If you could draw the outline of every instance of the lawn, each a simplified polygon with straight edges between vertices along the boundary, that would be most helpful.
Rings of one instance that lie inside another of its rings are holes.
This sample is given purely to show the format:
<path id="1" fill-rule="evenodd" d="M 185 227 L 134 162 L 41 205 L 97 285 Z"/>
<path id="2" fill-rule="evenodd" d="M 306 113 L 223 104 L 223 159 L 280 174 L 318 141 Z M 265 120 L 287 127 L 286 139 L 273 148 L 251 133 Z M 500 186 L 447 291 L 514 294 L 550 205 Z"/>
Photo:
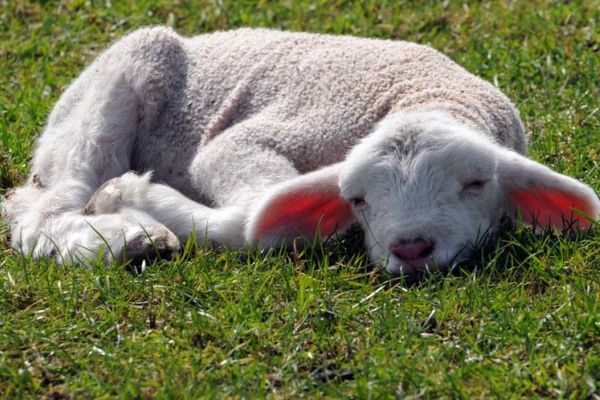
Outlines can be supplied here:
<path id="1" fill-rule="evenodd" d="M 430 275 L 415 284 L 394 278 L 368 264 L 355 236 L 322 249 L 319 245 L 301 252 L 224 252 L 189 245 L 177 261 L 153 263 L 143 275 L 132 274 L 122 266 L 64 267 L 47 260 L 33 261 L 10 250 L 4 224 L 0 228 L 0 396 L 7 398 L 223 398 L 288 397 L 379 398 L 600 398 L 600 233 L 561 236 L 554 233 L 535 236 L 530 228 L 519 226 L 453 276 Z M 516 103 L 530 137 L 530 157 L 600 189 L 600 6 L 597 1 L 554 2 L 546 1 L 437 2 L 265 1 L 11 1 L 0 1 L 0 194 L 25 179 L 33 144 L 61 91 L 103 48 L 123 34 L 143 25 L 168 24 L 189 35 L 242 26 L 253 26 L 410 40 L 433 45 L 473 72 L 496 84 Z"/>

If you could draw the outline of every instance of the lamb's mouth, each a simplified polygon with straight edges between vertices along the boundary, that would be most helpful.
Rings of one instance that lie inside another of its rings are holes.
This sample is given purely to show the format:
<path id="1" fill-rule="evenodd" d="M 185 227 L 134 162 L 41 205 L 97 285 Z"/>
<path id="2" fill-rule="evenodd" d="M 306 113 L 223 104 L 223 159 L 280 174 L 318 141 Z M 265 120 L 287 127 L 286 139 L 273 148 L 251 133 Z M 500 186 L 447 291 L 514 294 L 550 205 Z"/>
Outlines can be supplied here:
<path id="1" fill-rule="evenodd" d="M 424 272 L 440 269 L 440 264 L 431 255 L 423 257 L 419 257 L 411 260 L 402 260 L 393 255 L 390 255 L 388 261 L 388 270 L 391 274 L 401 276 L 410 276 L 420 274 Z"/>

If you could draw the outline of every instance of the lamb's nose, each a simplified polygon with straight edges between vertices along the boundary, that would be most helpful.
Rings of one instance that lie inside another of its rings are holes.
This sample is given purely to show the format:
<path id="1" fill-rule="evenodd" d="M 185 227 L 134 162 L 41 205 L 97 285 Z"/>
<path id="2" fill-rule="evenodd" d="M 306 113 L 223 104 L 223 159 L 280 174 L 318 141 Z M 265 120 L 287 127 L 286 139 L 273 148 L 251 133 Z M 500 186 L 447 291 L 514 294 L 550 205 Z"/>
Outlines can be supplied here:
<path id="1" fill-rule="evenodd" d="M 432 254 L 434 247 L 434 242 L 431 240 L 427 240 L 420 237 L 412 240 L 401 240 L 391 247 L 390 252 L 400 259 L 406 261 L 410 261 L 425 258 Z"/>

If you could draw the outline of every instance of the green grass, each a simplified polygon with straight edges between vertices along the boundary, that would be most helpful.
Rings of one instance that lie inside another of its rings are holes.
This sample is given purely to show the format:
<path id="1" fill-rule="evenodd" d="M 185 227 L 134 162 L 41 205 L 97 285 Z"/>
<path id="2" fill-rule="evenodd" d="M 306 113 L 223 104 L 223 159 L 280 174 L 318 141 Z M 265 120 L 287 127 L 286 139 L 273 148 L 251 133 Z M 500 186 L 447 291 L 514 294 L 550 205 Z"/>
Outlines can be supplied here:
<path id="1" fill-rule="evenodd" d="M 458 398 L 600 398 L 600 233 L 567 239 L 553 234 L 534 236 L 527 227 L 505 236 L 469 270 L 447 277 L 431 276 L 412 286 L 366 266 L 363 253 L 342 246 L 296 254 L 252 254 L 199 249 L 174 262 L 153 264 L 144 275 L 132 275 L 120 267 L 65 268 L 48 261 L 33 262 L 8 250 L 6 228 L 0 228 L 0 396 L 61 398 L 100 397 L 147 398 L 249 397 Z M 34 141 L 62 90 L 108 43 L 141 25 L 169 23 L 186 35 L 245 25 L 413 40 L 437 47 L 474 73 L 494 82 L 515 101 L 531 134 L 531 157 L 600 189 L 600 8 L 597 1 L 553 2 L 548 1 L 486 2 L 414 2 L 286 1 L 282 2 L 184 1 L 90 1 L 1 1 L 0 5 L 0 185 L 2 191 L 23 181 Z"/>

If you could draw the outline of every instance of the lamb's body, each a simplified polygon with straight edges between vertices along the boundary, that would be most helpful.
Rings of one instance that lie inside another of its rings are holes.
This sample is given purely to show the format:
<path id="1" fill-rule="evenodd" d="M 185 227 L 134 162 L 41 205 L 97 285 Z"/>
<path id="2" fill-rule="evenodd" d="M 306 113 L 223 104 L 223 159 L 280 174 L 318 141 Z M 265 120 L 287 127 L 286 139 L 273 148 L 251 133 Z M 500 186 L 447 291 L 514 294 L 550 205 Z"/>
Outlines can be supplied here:
<path id="1" fill-rule="evenodd" d="M 13 244 L 38 255 L 50 254 L 52 248 L 84 258 L 68 230 L 87 230 L 97 223 L 115 246 L 121 236 L 133 242 L 142 240 L 134 225 L 149 224 L 161 231 L 163 223 L 181 239 L 188 237 L 195 225 L 212 240 L 235 246 L 271 235 L 259 233 L 252 205 L 262 200 L 274 185 L 329 165 L 341 163 L 362 138 L 372 135 L 378 123 L 398 115 L 433 115 L 426 112 L 444 113 L 450 121 L 483 137 L 485 141 L 521 154 L 526 154 L 525 136 L 515 108 L 499 90 L 468 72 L 433 49 L 412 43 L 263 30 L 247 29 L 183 38 L 167 28 L 142 29 L 120 40 L 100 56 L 64 94 L 51 115 L 45 132 L 39 140 L 28 185 L 7 200 L 4 211 L 13 228 Z M 151 184 L 134 176 L 91 200 L 85 217 L 80 212 L 101 184 L 130 170 L 153 171 L 153 181 L 162 182 L 186 195 L 187 199 L 166 186 Z M 93 252 L 101 243 L 90 232 L 83 244 Z M 124 220 L 120 223 L 101 219 L 110 211 Z M 404 133 L 395 134 L 400 142 Z"/>
<path id="2" fill-rule="evenodd" d="M 468 72 L 435 50 L 414 43 L 252 29 L 244 29 L 185 38 L 164 27 L 138 31 L 116 43 L 93 65 L 112 64 L 108 79 L 116 79 L 115 73 L 124 75 L 123 82 L 137 80 L 156 91 L 139 100 L 144 104 L 150 99 L 159 104 L 146 117 L 142 129 L 132 134 L 135 144 L 132 149 L 130 168 L 138 171 L 153 170 L 155 180 L 165 182 L 191 197 L 219 205 L 226 205 L 222 190 L 202 187 L 217 178 L 228 179 L 231 174 L 218 174 L 228 168 L 223 161 L 230 154 L 239 159 L 236 149 L 254 147 L 284 156 L 300 174 L 343 160 L 348 150 L 369 133 L 382 118 L 395 112 L 419 109 L 447 109 L 455 117 L 510 148 L 525 154 L 525 137 L 517 114 L 511 103 L 499 90 Z M 77 97 L 84 97 L 89 89 L 89 81 L 71 88 Z M 244 158 L 247 167 L 258 168 L 265 165 L 261 157 Z M 61 132 L 70 142 L 87 132 Z M 32 171 L 45 182 L 46 165 L 37 170 Z M 222 184 L 233 189 L 241 183 L 236 181 Z M 243 170 L 227 160 L 226 164 L 237 171 Z M 194 159 L 203 166 L 194 168 Z M 212 162 L 218 163 L 221 168 L 212 168 Z M 81 115 L 85 119 L 93 119 L 93 115 Z"/>
<path id="3" fill-rule="evenodd" d="M 171 73 L 164 86 L 172 88 L 154 124 L 138 138 L 133 153 L 133 169 L 154 171 L 154 177 L 197 199 L 204 193 L 208 198 L 202 200 L 223 206 L 231 201 L 222 188 L 238 188 L 241 182 L 228 180 L 232 173 L 219 174 L 219 171 L 259 168 L 264 165 L 262 157 L 239 160 L 235 149 L 252 147 L 285 157 L 300 174 L 343 160 L 348 150 L 369 133 L 382 118 L 394 112 L 428 108 L 446 109 L 456 117 L 507 146 L 522 153 L 526 151 L 524 135 L 516 112 L 509 100 L 488 83 L 472 75 L 432 48 L 404 42 L 245 29 L 182 39 L 170 31 L 153 29 L 138 32 L 123 41 L 136 49 L 144 38 L 154 47 L 161 42 L 168 43 L 167 51 L 177 58 L 177 73 Z M 202 165 L 194 167 L 194 159 Z"/>

